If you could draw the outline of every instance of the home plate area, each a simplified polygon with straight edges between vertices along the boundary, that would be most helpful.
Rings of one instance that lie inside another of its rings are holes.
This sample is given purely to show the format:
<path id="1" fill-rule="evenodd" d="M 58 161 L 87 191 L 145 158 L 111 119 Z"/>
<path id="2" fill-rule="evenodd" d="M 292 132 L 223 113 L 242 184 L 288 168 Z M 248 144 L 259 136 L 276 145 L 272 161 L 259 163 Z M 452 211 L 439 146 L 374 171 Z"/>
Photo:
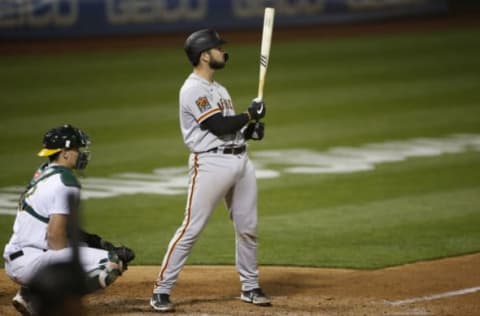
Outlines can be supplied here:
<path id="1" fill-rule="evenodd" d="M 480 275 L 477 270 L 480 265 L 480 253 L 432 261 L 427 261 L 376 270 L 356 270 L 260 266 L 261 283 L 266 293 L 272 297 L 272 307 L 259 307 L 239 301 L 240 285 L 237 273 L 234 266 L 186 266 L 182 272 L 171 297 L 176 307 L 175 315 L 339 315 L 343 316 L 374 315 L 433 315 L 437 316 L 458 315 L 480 315 Z M 149 304 L 154 282 L 159 270 L 159 266 L 131 266 L 115 284 L 103 291 L 87 296 L 84 300 L 86 315 L 142 315 L 154 313 Z M 18 288 L 3 272 L 0 276 L 0 315 L 18 315 L 10 302 Z"/>

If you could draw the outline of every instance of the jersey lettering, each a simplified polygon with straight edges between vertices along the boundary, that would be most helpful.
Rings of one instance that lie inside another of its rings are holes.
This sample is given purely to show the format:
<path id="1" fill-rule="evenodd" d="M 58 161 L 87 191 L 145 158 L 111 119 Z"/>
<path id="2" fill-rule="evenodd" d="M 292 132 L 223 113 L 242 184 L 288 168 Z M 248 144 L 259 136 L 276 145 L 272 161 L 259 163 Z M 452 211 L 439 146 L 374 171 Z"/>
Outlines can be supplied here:
<path id="1" fill-rule="evenodd" d="M 217 104 L 217 105 L 222 111 L 222 112 L 226 110 L 229 111 L 229 110 L 234 111 L 232 101 L 229 99 L 220 98 Z"/>

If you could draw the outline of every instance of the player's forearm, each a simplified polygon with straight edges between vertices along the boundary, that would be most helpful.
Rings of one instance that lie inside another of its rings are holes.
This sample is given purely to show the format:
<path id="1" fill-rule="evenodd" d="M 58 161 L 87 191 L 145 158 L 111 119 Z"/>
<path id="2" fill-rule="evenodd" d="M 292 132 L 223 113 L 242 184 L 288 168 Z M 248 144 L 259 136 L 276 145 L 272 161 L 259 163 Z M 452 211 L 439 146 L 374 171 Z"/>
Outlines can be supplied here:
<path id="1" fill-rule="evenodd" d="M 79 231 L 79 239 L 80 241 L 85 243 L 90 247 L 95 248 L 102 249 L 102 245 L 101 244 L 102 238 L 99 236 L 95 234 L 91 234 L 81 229 Z"/>
<path id="2" fill-rule="evenodd" d="M 67 219 L 66 215 L 60 214 L 55 214 L 50 217 L 49 222 L 47 230 L 47 242 L 50 249 L 57 250 L 67 247 L 68 242 L 67 235 Z"/>
<path id="3" fill-rule="evenodd" d="M 203 129 L 207 129 L 211 132 L 217 136 L 220 136 L 234 133 L 240 130 L 250 120 L 250 116 L 246 113 L 244 113 L 232 116 L 223 116 L 222 114 L 218 113 L 209 118 L 203 122 L 202 121 L 201 128 Z"/>
<path id="4" fill-rule="evenodd" d="M 49 248 L 55 250 L 63 249 L 63 248 L 67 247 L 67 237 L 65 233 L 63 233 L 56 231 L 49 231 L 47 234 L 47 240 Z"/>
<path id="5" fill-rule="evenodd" d="M 89 247 L 93 248 L 109 250 L 113 248 L 114 248 L 114 246 L 110 241 L 106 240 L 100 236 L 98 235 L 89 233 L 81 229 L 79 231 L 79 237 L 80 241 L 86 243 Z"/>

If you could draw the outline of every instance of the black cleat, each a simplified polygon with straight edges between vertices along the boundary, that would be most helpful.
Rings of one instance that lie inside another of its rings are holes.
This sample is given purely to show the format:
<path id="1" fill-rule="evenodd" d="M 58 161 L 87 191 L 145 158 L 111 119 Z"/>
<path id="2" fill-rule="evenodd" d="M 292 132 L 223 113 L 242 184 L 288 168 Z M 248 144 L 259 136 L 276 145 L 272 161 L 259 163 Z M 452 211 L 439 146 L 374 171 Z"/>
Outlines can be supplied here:
<path id="1" fill-rule="evenodd" d="M 241 300 L 245 302 L 260 306 L 270 306 L 271 304 L 271 299 L 265 294 L 263 292 L 260 288 L 256 288 L 249 291 L 242 291 L 241 296 Z"/>
<path id="2" fill-rule="evenodd" d="M 158 294 L 154 293 L 151 298 L 150 303 L 151 307 L 156 311 L 161 312 L 171 312 L 175 311 L 173 303 L 170 300 L 170 295 L 168 294 Z"/>

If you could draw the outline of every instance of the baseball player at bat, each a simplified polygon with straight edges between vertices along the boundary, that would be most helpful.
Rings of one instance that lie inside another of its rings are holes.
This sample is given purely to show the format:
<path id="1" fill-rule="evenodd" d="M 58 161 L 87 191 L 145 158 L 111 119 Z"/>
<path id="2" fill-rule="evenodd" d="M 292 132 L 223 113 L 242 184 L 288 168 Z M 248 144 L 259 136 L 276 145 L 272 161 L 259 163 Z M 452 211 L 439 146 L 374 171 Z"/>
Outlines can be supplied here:
<path id="1" fill-rule="evenodd" d="M 38 315 L 35 300 L 29 287 L 31 281 L 48 266 L 53 266 L 57 263 L 68 262 L 72 260 L 72 249 L 67 222 L 67 218 L 76 211 L 75 205 L 79 205 L 80 193 L 81 186 L 73 171 L 85 169 L 89 161 L 90 153 L 87 148 L 90 143 L 88 136 L 81 130 L 70 125 L 64 125 L 48 130 L 43 139 L 43 147 L 38 155 L 42 157 L 48 157 L 48 161 L 40 166 L 24 192 L 20 197 L 18 210 L 14 223 L 12 236 L 4 249 L 5 269 L 6 273 L 10 278 L 21 286 L 12 302 L 15 308 L 23 315 Z M 134 259 L 134 252 L 129 248 L 122 246 L 117 247 L 110 242 L 96 235 L 81 231 L 77 239 L 82 243 L 78 250 L 78 255 L 81 266 L 87 274 L 85 294 L 109 286 L 127 267 L 128 262 Z"/>
<path id="2" fill-rule="evenodd" d="M 239 273 L 241 284 L 241 300 L 257 305 L 270 305 L 271 301 L 260 288 L 257 261 L 257 185 L 254 167 L 247 154 L 247 139 L 262 140 L 264 133 L 263 124 L 254 124 L 266 115 L 266 107 L 264 101 L 254 102 L 242 113 L 237 114 L 227 89 L 214 79 L 215 72 L 225 67 L 228 57 L 223 46 L 226 42 L 213 29 L 202 29 L 191 34 L 186 40 L 184 48 L 188 58 L 193 66 L 193 72 L 188 76 L 180 90 L 179 99 L 180 126 L 184 141 L 190 152 L 189 161 L 189 188 L 183 222 L 174 235 L 169 244 L 162 263 L 150 302 L 151 307 L 156 311 L 163 312 L 174 311 L 174 306 L 170 299 L 170 293 L 194 245 L 216 206 L 223 199 L 234 225 L 236 237 L 236 267 Z"/>

